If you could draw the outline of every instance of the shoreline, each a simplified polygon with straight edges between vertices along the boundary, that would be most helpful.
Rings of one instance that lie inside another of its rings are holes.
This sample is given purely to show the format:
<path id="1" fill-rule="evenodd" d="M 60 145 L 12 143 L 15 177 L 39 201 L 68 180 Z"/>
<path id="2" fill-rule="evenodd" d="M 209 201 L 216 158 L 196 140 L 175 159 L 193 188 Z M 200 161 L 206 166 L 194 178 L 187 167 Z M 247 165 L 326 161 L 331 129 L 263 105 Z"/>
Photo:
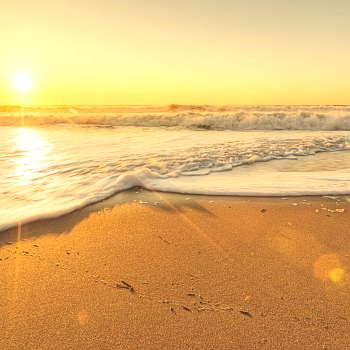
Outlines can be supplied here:
<path id="1" fill-rule="evenodd" d="M 62 210 L 63 214 L 59 212 L 51 214 L 40 214 L 35 217 L 30 217 L 18 222 L 0 224 L 11 227 L 4 229 L 0 229 L 0 248 L 2 243 L 2 235 L 6 234 L 12 236 L 14 231 L 18 232 L 18 226 L 24 227 L 33 226 L 37 226 L 37 223 L 46 223 L 55 226 L 57 220 L 63 219 L 73 214 L 84 213 L 77 216 L 79 216 L 103 209 L 106 205 L 111 208 L 117 205 L 125 204 L 140 201 L 146 204 L 155 205 L 162 203 L 155 201 L 148 203 L 147 201 L 148 197 L 142 197 L 142 190 L 146 193 L 154 193 L 158 195 L 154 198 L 162 200 L 162 197 L 173 196 L 174 198 L 177 196 L 188 198 L 194 197 L 201 198 L 212 198 L 212 202 L 218 199 L 228 199 L 234 201 L 264 201 L 268 202 L 285 201 L 293 201 L 294 198 L 297 201 L 315 201 L 324 202 L 328 201 L 343 202 L 350 202 L 350 194 L 320 195 L 322 194 L 312 195 L 282 195 L 278 194 L 274 195 L 233 195 L 190 193 L 186 193 L 167 191 L 159 191 L 136 186 L 116 193 L 104 199 L 88 204 L 86 204 L 79 208 Z M 135 194 L 139 194 L 141 191 L 141 195 L 135 197 Z"/>
<path id="2" fill-rule="evenodd" d="M 257 348 L 276 349 L 345 349 L 350 340 L 348 326 L 350 319 L 349 304 L 350 234 L 350 204 L 345 196 L 339 196 L 339 202 L 329 197 L 312 196 L 302 197 L 244 197 L 189 195 L 169 193 L 156 193 L 134 188 L 56 219 L 33 222 L 22 226 L 19 232 L 17 227 L 0 233 L 0 281 L 4 298 L 0 306 L 5 321 L 1 325 L 0 348 L 27 349 L 94 349 L 98 348 L 121 349 L 253 349 Z"/>

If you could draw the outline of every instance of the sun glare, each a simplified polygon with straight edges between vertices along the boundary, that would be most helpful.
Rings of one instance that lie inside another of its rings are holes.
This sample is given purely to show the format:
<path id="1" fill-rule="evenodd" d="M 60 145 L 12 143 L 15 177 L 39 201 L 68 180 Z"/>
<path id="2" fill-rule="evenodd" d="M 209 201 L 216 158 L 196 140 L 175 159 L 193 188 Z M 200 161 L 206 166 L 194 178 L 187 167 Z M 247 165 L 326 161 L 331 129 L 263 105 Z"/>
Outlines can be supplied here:
<path id="1" fill-rule="evenodd" d="M 17 128 L 18 136 L 15 140 L 16 144 L 16 149 L 20 155 L 16 161 L 17 165 L 14 176 L 21 179 L 22 183 L 30 182 L 44 174 L 43 169 L 46 163 L 45 158 L 46 154 L 49 152 L 50 148 L 48 144 L 44 139 L 40 138 L 39 134 L 35 130 L 26 128 Z"/>
<path id="2" fill-rule="evenodd" d="M 32 80 L 28 75 L 23 73 L 19 73 L 14 77 L 13 82 L 14 86 L 18 89 L 22 91 L 24 91 L 30 89 L 32 86 Z"/>

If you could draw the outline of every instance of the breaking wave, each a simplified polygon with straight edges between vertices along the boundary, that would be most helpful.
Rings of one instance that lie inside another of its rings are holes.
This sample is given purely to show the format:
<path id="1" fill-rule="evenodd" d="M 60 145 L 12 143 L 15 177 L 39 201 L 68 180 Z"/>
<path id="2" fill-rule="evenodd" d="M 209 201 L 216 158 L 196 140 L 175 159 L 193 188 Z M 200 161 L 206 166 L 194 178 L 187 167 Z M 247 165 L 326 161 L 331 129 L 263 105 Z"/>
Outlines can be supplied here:
<path id="1" fill-rule="evenodd" d="M 87 106 L 80 107 L 68 106 L 52 107 L 48 106 L 36 107 L 26 107 L 24 116 L 22 120 L 18 107 L 0 107 L 0 126 L 7 126 L 21 125 L 22 121 L 28 126 L 60 124 L 92 125 L 97 126 L 111 126 L 159 127 L 179 129 L 226 130 L 323 130 L 331 131 L 336 130 L 350 130 L 350 106 L 189 106 L 172 105 L 168 106 Z"/>

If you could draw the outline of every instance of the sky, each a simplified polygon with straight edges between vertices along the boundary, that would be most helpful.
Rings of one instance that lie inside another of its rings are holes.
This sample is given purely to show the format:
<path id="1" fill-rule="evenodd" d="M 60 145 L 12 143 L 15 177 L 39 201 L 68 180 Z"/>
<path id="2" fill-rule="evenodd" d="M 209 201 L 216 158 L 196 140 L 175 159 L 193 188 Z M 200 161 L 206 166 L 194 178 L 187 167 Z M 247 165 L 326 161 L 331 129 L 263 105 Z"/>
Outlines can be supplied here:
<path id="1" fill-rule="evenodd" d="M 350 104 L 350 0 L 86 0 L 0 0 L 0 105 L 21 104 L 20 94 L 11 87 L 13 76 L 20 72 L 27 72 L 35 81 L 34 89 L 25 93 L 23 104 L 78 105 L 125 105 L 210 104 L 224 105 L 319 104 Z"/>

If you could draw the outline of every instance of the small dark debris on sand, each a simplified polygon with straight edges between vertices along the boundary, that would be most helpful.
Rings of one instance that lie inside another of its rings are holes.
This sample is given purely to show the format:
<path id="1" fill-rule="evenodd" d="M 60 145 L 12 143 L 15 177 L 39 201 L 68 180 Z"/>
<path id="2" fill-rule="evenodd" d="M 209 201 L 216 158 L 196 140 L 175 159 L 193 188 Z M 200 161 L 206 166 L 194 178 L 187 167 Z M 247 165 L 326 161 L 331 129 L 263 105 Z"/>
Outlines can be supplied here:
<path id="1" fill-rule="evenodd" d="M 170 243 L 160 236 L 158 235 L 159 238 L 169 245 L 170 245 Z"/>
<path id="2" fill-rule="evenodd" d="M 240 311 L 240 313 L 250 318 L 254 318 L 253 317 L 249 312 L 245 311 Z"/>
<path id="3" fill-rule="evenodd" d="M 121 288 L 128 289 L 132 292 L 134 292 L 135 291 L 133 287 L 129 284 L 126 282 L 122 280 L 122 282 L 121 280 L 122 284 L 117 283 L 115 286 L 117 288 Z"/>

